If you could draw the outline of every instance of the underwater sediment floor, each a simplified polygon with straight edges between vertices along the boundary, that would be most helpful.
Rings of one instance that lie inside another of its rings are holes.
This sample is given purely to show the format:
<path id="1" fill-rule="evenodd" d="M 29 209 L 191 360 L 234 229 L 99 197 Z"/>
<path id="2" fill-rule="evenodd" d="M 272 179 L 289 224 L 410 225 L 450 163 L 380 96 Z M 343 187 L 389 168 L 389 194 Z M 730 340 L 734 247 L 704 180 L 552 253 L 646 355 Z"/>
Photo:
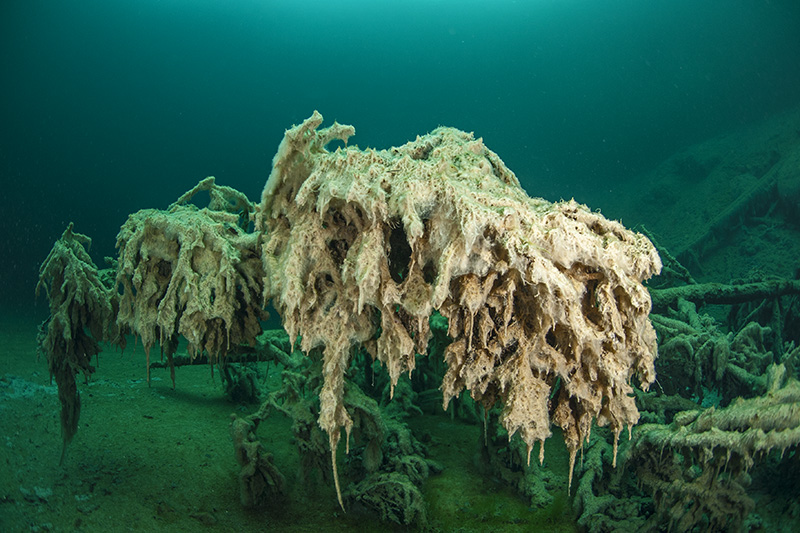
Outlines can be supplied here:
<path id="1" fill-rule="evenodd" d="M 333 485 L 314 473 L 306 484 L 296 480 L 300 459 L 292 441 L 291 420 L 275 412 L 259 427 L 258 435 L 286 477 L 290 495 L 269 509 L 245 510 L 239 501 L 238 471 L 229 429 L 229 414 L 253 412 L 258 406 L 240 406 L 231 402 L 222 391 L 219 374 L 206 365 L 177 367 L 177 388 L 173 391 L 168 370 L 153 368 L 151 387 L 146 384 L 144 358 L 140 345 L 121 354 L 110 347 L 100 354 L 98 369 L 88 384 L 79 383 L 82 405 L 80 429 L 68 449 L 63 466 L 59 466 L 61 442 L 57 388 L 50 383 L 45 360 L 36 358 L 36 330 L 41 317 L 1 316 L 0 321 L 0 436 L 0 531 L 119 531 L 123 530 L 216 531 L 262 531 L 268 528 L 283 531 L 404 531 L 410 529 L 378 521 L 374 514 L 355 508 L 341 513 Z M 508 485 L 481 475 L 478 463 L 481 428 L 443 414 L 410 418 L 409 425 L 426 439 L 431 458 L 444 465 L 444 472 L 430 477 L 423 488 L 431 531 L 526 531 L 535 525 L 538 531 L 575 531 L 575 518 L 565 497 L 556 498 L 552 506 L 535 510 Z M 545 467 L 566 480 L 568 455 L 561 439 L 552 439 L 546 447 Z M 273 366 L 267 378 L 267 387 L 281 375 Z M 338 461 L 345 462 L 343 446 Z"/>

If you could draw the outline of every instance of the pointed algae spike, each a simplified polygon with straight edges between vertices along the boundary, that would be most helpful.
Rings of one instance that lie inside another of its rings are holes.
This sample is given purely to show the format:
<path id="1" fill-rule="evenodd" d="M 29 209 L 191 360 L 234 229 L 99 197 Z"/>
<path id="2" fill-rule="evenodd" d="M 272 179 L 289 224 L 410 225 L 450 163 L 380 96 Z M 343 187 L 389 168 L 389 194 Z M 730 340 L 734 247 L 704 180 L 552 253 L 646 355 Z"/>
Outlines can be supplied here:
<path id="1" fill-rule="evenodd" d="M 337 499 L 343 512 L 346 511 L 345 510 L 341 493 L 336 456 L 336 452 L 338 448 L 338 444 L 340 437 L 340 432 L 337 430 L 329 433 L 329 444 L 331 451 L 331 457 L 332 469 Z"/>
<path id="2" fill-rule="evenodd" d="M 335 486 L 337 497 L 338 502 L 343 512 L 346 512 L 343 503 L 341 492 L 336 459 L 336 448 L 332 446 L 331 449 L 331 453 L 332 467 Z"/>
<path id="3" fill-rule="evenodd" d="M 571 484 L 573 476 L 575 462 L 576 458 L 577 448 L 571 448 L 569 451 L 570 456 L 569 459 L 569 463 L 568 486 L 568 495 L 571 494 Z"/>

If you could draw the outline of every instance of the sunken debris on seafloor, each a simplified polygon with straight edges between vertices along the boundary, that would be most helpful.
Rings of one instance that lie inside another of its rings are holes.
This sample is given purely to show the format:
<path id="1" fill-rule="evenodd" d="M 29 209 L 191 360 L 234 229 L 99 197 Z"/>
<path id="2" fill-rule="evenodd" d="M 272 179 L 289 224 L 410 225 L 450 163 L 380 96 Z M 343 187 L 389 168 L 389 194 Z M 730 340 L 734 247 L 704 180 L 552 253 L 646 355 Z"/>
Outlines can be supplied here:
<path id="1" fill-rule="evenodd" d="M 483 408 L 501 406 L 500 422 L 510 437 L 519 434 L 529 455 L 538 441 L 540 461 L 553 422 L 561 428 L 569 452 L 571 477 L 577 453 L 587 441 L 595 421 L 612 431 L 614 462 L 619 434 L 639 421 L 631 382 L 635 378 L 644 390 L 653 382 L 657 338 L 648 317 L 652 301 L 642 282 L 660 271 L 661 261 L 650 240 L 572 201 L 554 203 L 529 197 L 499 157 L 471 134 L 444 127 L 400 147 L 377 151 L 345 147 L 329 152 L 325 147 L 332 140 L 347 141 L 355 129 L 337 124 L 320 130 L 321 114 L 317 113 L 285 133 L 259 205 L 208 177 L 166 210 L 143 210 L 130 216 L 118 235 L 119 258 L 112 271 L 114 291 L 96 281 L 63 283 L 61 274 L 94 280 L 102 276 L 85 253 L 75 253 L 87 240 L 68 231 L 42 266 L 40 283 L 49 287 L 51 315 L 40 345 L 57 377 L 64 369 L 88 372 L 82 347 L 92 342 L 60 342 L 88 330 L 93 341 L 124 342 L 126 332 L 141 337 L 147 356 L 157 342 L 171 365 L 181 336 L 188 340 L 190 357 L 204 355 L 218 364 L 264 349 L 294 371 L 283 380 L 295 387 L 269 397 L 257 414 L 234 424 L 236 457 L 242 467 L 242 501 L 252 503 L 280 492 L 284 482 L 254 432 L 272 407 L 291 412 L 286 402 L 298 402 L 299 389 L 316 391 L 318 407 L 304 400 L 303 421 L 311 412 L 326 435 L 339 502 L 344 507 L 335 456 L 343 431 L 349 448 L 351 431 L 371 420 L 374 439 L 405 430 L 381 421 L 376 404 L 345 378 L 359 349 L 387 367 L 392 397 L 401 375 L 415 370 L 415 354 L 425 354 L 432 336 L 430 319 L 436 312 L 447 319 L 446 368 L 441 384 L 444 407 L 466 389 Z M 271 301 L 279 313 L 290 343 L 282 349 L 259 338 L 266 305 Z M 320 364 L 299 372 L 301 363 L 289 357 L 298 338 L 301 350 Z M 77 410 L 62 416 L 65 444 L 75 432 Z M 190 202 L 197 192 L 209 191 L 209 207 L 199 208 Z M 386 460 L 375 454 L 371 471 L 379 472 Z M 384 518 L 409 522 L 387 510 Z M 419 446 L 408 445 L 408 454 L 422 453 Z M 317 385 L 297 387 L 297 379 Z M 319 431 L 305 423 L 303 432 Z M 73 293 L 60 295 L 57 286 Z M 394 476 L 384 472 L 376 480 Z"/>

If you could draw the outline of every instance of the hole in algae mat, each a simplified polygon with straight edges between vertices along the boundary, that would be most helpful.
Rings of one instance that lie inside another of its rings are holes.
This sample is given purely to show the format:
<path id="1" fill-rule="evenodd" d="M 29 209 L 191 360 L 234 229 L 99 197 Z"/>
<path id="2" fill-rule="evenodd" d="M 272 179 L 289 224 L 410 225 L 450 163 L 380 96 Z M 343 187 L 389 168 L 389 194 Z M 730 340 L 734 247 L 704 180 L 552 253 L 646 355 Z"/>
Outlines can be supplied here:
<path id="1" fill-rule="evenodd" d="M 576 519 L 571 508 L 571 500 L 565 491 L 554 491 L 552 504 L 539 508 L 532 508 L 528 500 L 507 483 L 497 480 L 489 472 L 489 465 L 480 465 L 480 443 L 483 438 L 483 430 L 479 425 L 451 419 L 447 415 L 433 416 L 409 418 L 409 424 L 416 435 L 430 434 L 428 446 L 429 458 L 439 462 L 444 469 L 441 473 L 432 475 L 424 484 L 423 491 L 427 505 L 429 525 L 439 530 L 485 531 L 526 530 L 546 532 L 577 532 Z M 567 461 L 566 450 L 555 449 L 557 436 L 547 442 L 551 448 L 546 447 L 546 468 L 558 469 L 557 475 L 566 474 Z"/>
<path id="2" fill-rule="evenodd" d="M 397 283 L 401 283 L 408 275 L 412 252 L 401 220 L 394 220 L 389 239 L 389 259 L 390 273 L 393 280 Z"/>

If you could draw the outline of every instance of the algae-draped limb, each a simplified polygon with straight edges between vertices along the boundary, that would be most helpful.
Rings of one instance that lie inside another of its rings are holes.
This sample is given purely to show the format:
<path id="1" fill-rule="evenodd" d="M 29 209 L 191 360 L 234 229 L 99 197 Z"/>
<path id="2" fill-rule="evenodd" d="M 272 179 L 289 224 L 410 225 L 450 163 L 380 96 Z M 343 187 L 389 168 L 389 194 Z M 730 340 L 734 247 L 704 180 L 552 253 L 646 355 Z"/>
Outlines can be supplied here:
<path id="1" fill-rule="evenodd" d="M 118 297 L 112 288 L 103 284 L 101 274 L 87 253 L 92 241 L 89 237 L 74 231 L 71 222 L 56 243 L 41 266 L 36 291 L 37 296 L 43 287 L 49 300 L 50 316 L 41 326 L 38 341 L 39 352 L 47 357 L 50 374 L 56 380 L 61 408 L 61 425 L 63 442 L 61 458 L 62 463 L 68 445 L 77 431 L 80 414 L 80 398 L 75 378 L 79 371 L 87 377 L 96 370 L 91 364 L 91 358 L 101 351 L 99 343 L 117 337 L 115 318 L 118 308 Z"/>
<path id="2" fill-rule="evenodd" d="M 387 369 L 394 385 L 401 373 L 414 371 L 414 353 L 424 353 L 430 336 L 429 317 L 435 309 L 448 319 L 451 342 L 444 355 L 448 368 L 442 384 L 444 406 L 466 388 L 485 408 L 503 402 L 502 423 L 511 436 L 518 430 L 529 449 L 549 436 L 551 419 L 562 427 L 572 463 L 594 424 L 610 425 L 615 435 L 639 420 L 630 382 L 635 374 L 644 388 L 654 380 L 655 333 L 647 318 L 652 302 L 641 282 L 661 270 L 659 257 L 649 240 L 572 201 L 555 203 L 528 197 L 502 160 L 471 134 L 444 127 L 403 146 L 379 151 L 349 147 L 330 152 L 324 146 L 333 139 L 347 140 L 355 131 L 341 124 L 318 130 L 323 118 L 317 114 L 285 133 L 256 213 L 256 228 L 266 236 L 261 251 L 266 275 L 265 296 L 272 299 L 291 338 L 302 335 L 302 351 L 324 347 L 320 424 L 329 435 L 332 454 L 340 441 L 342 428 L 349 435 L 353 422 L 343 403 L 345 374 L 355 346 L 364 345 Z"/>

